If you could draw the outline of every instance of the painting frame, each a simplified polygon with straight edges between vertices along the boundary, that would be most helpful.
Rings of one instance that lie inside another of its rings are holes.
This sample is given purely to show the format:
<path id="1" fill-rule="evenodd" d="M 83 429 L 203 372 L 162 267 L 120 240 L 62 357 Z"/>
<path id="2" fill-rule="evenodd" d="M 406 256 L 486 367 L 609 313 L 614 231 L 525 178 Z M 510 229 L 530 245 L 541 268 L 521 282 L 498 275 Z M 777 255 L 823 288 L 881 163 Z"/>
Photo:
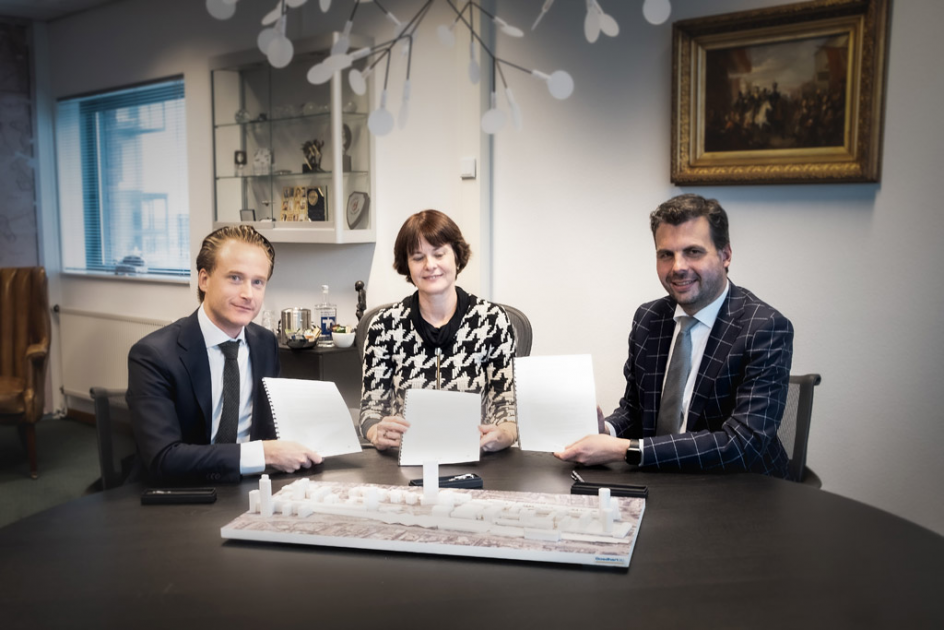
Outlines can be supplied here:
<path id="1" fill-rule="evenodd" d="M 880 182 L 890 0 L 817 0 L 801 3 L 679 21 L 673 24 L 672 138 L 671 181 L 677 185 L 730 185 Z M 790 91 L 779 92 L 776 76 L 791 80 Z M 801 55 L 819 45 L 814 55 Z M 785 65 L 790 58 L 796 67 Z"/>

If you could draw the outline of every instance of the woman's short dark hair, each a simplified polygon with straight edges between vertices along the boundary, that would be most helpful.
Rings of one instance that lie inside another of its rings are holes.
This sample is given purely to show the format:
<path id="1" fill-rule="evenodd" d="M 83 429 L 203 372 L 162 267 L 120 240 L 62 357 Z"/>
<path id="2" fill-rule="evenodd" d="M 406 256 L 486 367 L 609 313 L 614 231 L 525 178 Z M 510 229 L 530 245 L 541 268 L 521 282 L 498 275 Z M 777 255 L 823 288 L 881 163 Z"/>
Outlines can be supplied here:
<path id="1" fill-rule="evenodd" d="M 716 249 L 720 251 L 729 244 L 728 216 L 716 199 L 708 199 L 696 194 L 684 194 L 672 198 L 660 205 L 650 216 L 651 229 L 654 237 L 659 226 L 665 224 L 676 226 L 696 218 L 704 216 L 709 224 L 712 241 Z"/>
<path id="2" fill-rule="evenodd" d="M 445 214 L 437 210 L 429 209 L 417 213 L 409 217 L 402 226 L 396 238 L 394 248 L 394 269 L 412 283 L 409 267 L 409 258 L 419 247 L 421 238 L 436 248 L 449 244 L 455 254 L 457 274 L 465 268 L 471 255 L 471 248 L 464 238 L 457 224 Z"/>
<path id="3" fill-rule="evenodd" d="M 197 272 L 206 268 L 207 273 L 211 275 L 216 266 L 219 251 L 227 241 L 233 240 L 260 247 L 264 251 L 269 262 L 268 278 L 271 278 L 274 268 L 275 252 L 273 247 L 269 241 L 252 227 L 244 225 L 236 225 L 220 228 L 208 235 L 203 241 L 196 259 Z M 204 291 L 198 287 L 198 296 L 201 304 L 205 297 Z"/>

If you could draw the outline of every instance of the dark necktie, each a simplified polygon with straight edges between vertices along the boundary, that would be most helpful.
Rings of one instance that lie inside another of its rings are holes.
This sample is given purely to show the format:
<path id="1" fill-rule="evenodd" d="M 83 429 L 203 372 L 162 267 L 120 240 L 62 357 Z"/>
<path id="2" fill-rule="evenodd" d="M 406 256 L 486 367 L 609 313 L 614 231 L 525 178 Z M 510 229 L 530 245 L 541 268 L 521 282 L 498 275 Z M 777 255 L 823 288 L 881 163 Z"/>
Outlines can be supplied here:
<path id="1" fill-rule="evenodd" d="M 679 432 L 682 426 L 683 414 L 683 400 L 685 387 L 691 370 L 692 348 L 690 332 L 693 325 L 698 321 L 693 317 L 681 316 L 678 323 L 679 329 L 663 390 L 657 424 L 656 435 L 665 435 Z"/>
<path id="2" fill-rule="evenodd" d="M 238 340 L 221 343 L 219 346 L 225 358 L 223 374 L 222 411 L 219 425 L 216 436 L 215 443 L 236 443 L 239 414 L 240 392 L 240 380 L 239 369 L 237 360 L 239 344 Z"/>

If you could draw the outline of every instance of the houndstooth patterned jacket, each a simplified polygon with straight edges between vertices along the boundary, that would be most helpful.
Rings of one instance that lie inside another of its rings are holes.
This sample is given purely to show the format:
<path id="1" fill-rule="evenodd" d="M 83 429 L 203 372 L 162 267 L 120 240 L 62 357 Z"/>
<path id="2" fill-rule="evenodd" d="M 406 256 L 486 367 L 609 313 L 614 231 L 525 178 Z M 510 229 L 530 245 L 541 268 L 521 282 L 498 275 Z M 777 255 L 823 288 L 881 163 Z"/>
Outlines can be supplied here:
<path id="1" fill-rule="evenodd" d="M 749 471 L 780 477 L 787 477 L 788 457 L 777 435 L 786 402 L 792 358 L 793 327 L 789 320 L 750 292 L 731 283 L 729 294 L 723 303 L 709 338 L 696 380 L 688 413 L 688 433 L 656 436 L 657 417 L 674 325 L 675 301 L 668 297 L 642 305 L 635 314 L 629 339 L 629 356 L 624 368 L 627 385 L 619 406 L 608 419 L 620 438 L 646 438 L 643 444 L 643 468 L 696 471 L 706 470 Z"/>
<path id="2" fill-rule="evenodd" d="M 505 311 L 498 306 L 470 294 L 470 304 L 453 341 L 438 354 L 437 350 L 425 344 L 412 322 L 410 308 L 402 301 L 379 312 L 369 326 L 365 348 L 360 420 L 362 436 L 385 416 L 402 416 L 406 389 L 437 389 L 482 393 L 482 423 L 497 424 L 516 421 L 512 362 L 516 349 L 513 329 Z"/>

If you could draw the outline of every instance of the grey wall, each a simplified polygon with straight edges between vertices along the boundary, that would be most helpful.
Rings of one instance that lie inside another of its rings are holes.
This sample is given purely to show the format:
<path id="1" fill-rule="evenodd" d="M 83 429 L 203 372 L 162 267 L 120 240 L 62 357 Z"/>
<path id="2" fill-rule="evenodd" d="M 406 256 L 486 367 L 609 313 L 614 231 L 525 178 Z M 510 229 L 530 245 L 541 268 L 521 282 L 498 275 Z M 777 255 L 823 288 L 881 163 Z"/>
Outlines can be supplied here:
<path id="1" fill-rule="evenodd" d="M 34 186 L 33 133 L 31 112 L 32 100 L 30 75 L 31 61 L 28 26 L 0 20 L 0 267 L 33 266 L 38 264 L 37 216 L 34 206 Z"/>

